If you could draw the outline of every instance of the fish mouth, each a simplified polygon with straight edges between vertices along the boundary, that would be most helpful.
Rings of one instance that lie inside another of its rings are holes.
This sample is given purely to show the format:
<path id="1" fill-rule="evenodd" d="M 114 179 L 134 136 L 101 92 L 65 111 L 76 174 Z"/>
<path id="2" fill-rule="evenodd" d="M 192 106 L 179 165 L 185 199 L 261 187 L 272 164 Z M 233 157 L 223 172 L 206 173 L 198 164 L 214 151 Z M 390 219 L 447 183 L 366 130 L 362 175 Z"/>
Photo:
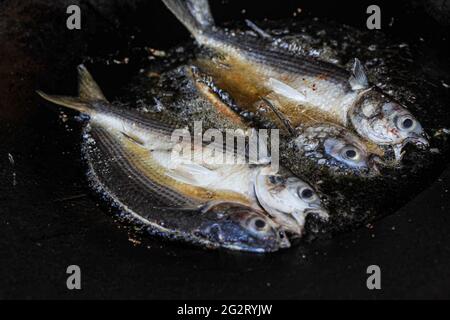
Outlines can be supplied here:
<path id="1" fill-rule="evenodd" d="M 407 138 L 401 143 L 393 146 L 395 158 L 396 161 L 401 161 L 405 153 L 403 150 L 406 146 L 406 145 L 411 144 L 415 145 L 416 147 L 422 150 L 425 150 L 430 147 L 429 138 L 429 136 L 425 133 L 421 134 L 415 134 L 412 136 Z"/>
<path id="2" fill-rule="evenodd" d="M 416 135 L 408 139 L 407 143 L 411 143 L 415 145 L 417 147 L 424 150 L 430 147 L 429 136 L 425 133 L 421 134 L 423 135 Z"/>
<path id="3" fill-rule="evenodd" d="M 294 212 L 290 214 L 290 218 L 292 222 L 291 226 L 288 230 L 289 234 L 295 239 L 303 236 L 304 229 L 306 221 L 306 217 L 311 214 L 323 221 L 328 221 L 329 217 L 328 211 L 322 208 L 318 207 L 319 208 L 309 208 L 305 210 L 301 213 Z"/>
<path id="4" fill-rule="evenodd" d="M 329 215 L 328 211 L 323 208 L 311 208 L 305 210 L 305 216 L 306 216 L 310 214 L 315 216 L 321 219 L 322 220 L 326 221 L 329 219 Z"/>
<path id="5" fill-rule="evenodd" d="M 306 215 L 305 212 L 301 213 L 295 213 L 297 212 L 290 213 L 278 210 L 273 208 L 267 207 L 265 209 L 270 216 L 273 217 L 274 221 L 280 226 L 279 233 L 280 246 L 281 248 L 286 245 L 289 247 L 290 243 L 286 235 L 288 232 L 289 236 L 300 237 L 302 236 L 305 219 Z"/>
<path id="6" fill-rule="evenodd" d="M 212 244 L 212 245 L 216 245 L 233 250 L 239 251 L 259 253 L 275 252 L 281 249 L 291 248 L 291 243 L 285 232 L 278 227 L 273 229 L 273 234 L 266 238 L 254 238 L 250 241 L 245 241 L 239 240 L 239 236 L 230 236 L 232 232 L 223 229 L 221 225 L 217 223 L 213 223 L 197 230 L 195 235 L 199 238 Z"/>
<path id="7" fill-rule="evenodd" d="M 224 244 L 224 247 L 234 250 L 246 252 L 261 253 L 266 253 L 275 252 L 281 249 L 286 249 L 291 247 L 291 244 L 286 235 L 285 234 L 285 238 L 277 242 L 274 239 L 272 243 L 265 242 L 258 245 L 252 245 L 244 243 L 240 243 L 238 244 L 234 243 Z"/>

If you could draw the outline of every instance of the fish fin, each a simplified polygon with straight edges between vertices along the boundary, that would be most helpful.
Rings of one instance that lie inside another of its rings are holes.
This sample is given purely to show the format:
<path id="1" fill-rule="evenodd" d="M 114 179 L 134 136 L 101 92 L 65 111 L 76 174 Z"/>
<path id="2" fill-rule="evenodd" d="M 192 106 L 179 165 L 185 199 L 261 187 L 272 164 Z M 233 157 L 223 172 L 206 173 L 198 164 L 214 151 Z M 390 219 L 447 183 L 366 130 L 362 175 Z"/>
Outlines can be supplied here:
<path id="1" fill-rule="evenodd" d="M 294 136 L 296 135 L 296 131 L 294 127 L 292 125 L 289 119 L 275 106 L 273 102 L 268 99 L 264 97 L 261 98 L 267 105 L 275 114 L 280 120 L 286 128 L 291 135 Z"/>
<path id="2" fill-rule="evenodd" d="M 194 213 L 197 212 L 202 211 L 202 205 L 198 206 L 186 207 L 178 207 L 160 206 L 155 206 L 151 208 L 153 209 L 165 211 L 185 212 L 190 212 Z"/>
<path id="3" fill-rule="evenodd" d="M 193 79 L 196 86 L 201 95 L 212 102 L 213 105 L 218 112 L 224 114 L 229 119 L 240 126 L 245 126 L 242 118 L 226 103 L 221 98 L 218 93 L 214 90 L 216 85 L 216 84 L 209 80 L 208 76 L 200 72 L 199 70 L 193 67 L 188 70 L 190 78 Z"/>
<path id="4" fill-rule="evenodd" d="M 349 82 L 352 89 L 353 90 L 367 89 L 369 86 L 368 79 L 363 66 L 358 58 L 355 58 L 353 66 L 352 65 L 351 75 L 349 79 Z"/>
<path id="5" fill-rule="evenodd" d="M 214 20 L 211 13 L 209 4 L 208 0 L 162 0 L 167 7 L 190 32 L 197 38 L 197 36 L 202 34 L 215 25 Z"/>
<path id="6" fill-rule="evenodd" d="M 98 85 L 95 81 L 90 73 L 84 65 L 80 64 L 77 68 L 78 69 L 79 89 L 79 97 L 84 100 L 91 101 L 107 101 L 102 91 Z"/>
<path id="7" fill-rule="evenodd" d="M 173 211 L 194 212 L 201 213 L 203 214 L 213 210 L 218 207 L 222 206 L 237 207 L 242 207 L 242 204 L 240 202 L 236 202 L 224 200 L 213 200 L 196 206 L 178 207 L 172 207 L 156 206 L 151 208 L 155 209 L 159 209 L 165 211 Z M 266 214 L 261 210 L 255 208 L 251 209 L 261 214 Z"/>
<path id="8" fill-rule="evenodd" d="M 209 201 L 204 204 L 200 206 L 200 211 L 201 213 L 205 213 L 217 207 L 227 205 L 231 207 L 240 207 L 242 204 L 240 202 L 236 202 L 224 200 L 211 200 L 213 201 Z M 259 209 L 251 208 L 255 211 L 265 215 L 265 213 L 261 210 L 257 210 Z"/>
<path id="9" fill-rule="evenodd" d="M 271 90 L 280 95 L 289 99 L 297 101 L 304 102 L 306 98 L 305 94 L 299 91 L 283 82 L 273 78 L 268 79 L 268 84 Z"/>
<path id="10" fill-rule="evenodd" d="M 258 34 L 260 37 L 271 40 L 274 38 L 269 34 L 260 28 L 254 23 L 250 20 L 246 19 L 245 21 L 248 27 Z"/>
<path id="11" fill-rule="evenodd" d="M 166 172 L 167 176 L 177 181 L 194 185 L 198 183 L 198 180 L 194 178 L 193 174 L 187 171 L 180 168 L 180 166 L 176 166 L 175 168 L 172 168 Z"/>
<path id="12" fill-rule="evenodd" d="M 90 106 L 89 102 L 76 97 L 63 96 L 57 95 L 49 95 L 37 89 L 36 93 L 44 99 L 55 104 L 72 109 L 84 114 L 91 114 L 92 107 Z"/>
<path id="13" fill-rule="evenodd" d="M 121 134 L 128 139 L 133 142 L 141 146 L 144 146 L 145 143 L 140 139 L 134 135 L 132 134 L 126 133 L 122 131 L 121 130 Z"/>
<path id="14" fill-rule="evenodd" d="M 62 96 L 56 95 L 49 95 L 39 90 L 35 92 L 39 95 L 46 100 L 56 104 L 62 106 L 78 111 L 84 114 L 90 115 L 94 112 L 95 106 L 94 108 L 93 102 L 107 102 L 101 90 L 95 81 L 84 65 L 78 65 L 79 89 L 79 96 L 77 97 Z"/>
<path id="15" fill-rule="evenodd" d="M 207 184 L 208 179 L 210 179 L 214 173 L 213 171 L 199 164 L 191 163 L 182 163 L 173 168 L 167 172 L 167 175 L 176 180 L 195 185 L 199 185 L 201 180 L 201 184 L 203 185 Z"/>

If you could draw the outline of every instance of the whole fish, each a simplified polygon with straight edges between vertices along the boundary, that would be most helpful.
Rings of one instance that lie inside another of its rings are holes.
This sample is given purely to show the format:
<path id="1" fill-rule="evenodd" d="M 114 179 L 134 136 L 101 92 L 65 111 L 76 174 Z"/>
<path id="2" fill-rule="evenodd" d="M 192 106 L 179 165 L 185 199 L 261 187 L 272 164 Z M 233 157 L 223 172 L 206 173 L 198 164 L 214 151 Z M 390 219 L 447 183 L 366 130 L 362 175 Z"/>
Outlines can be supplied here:
<path id="1" fill-rule="evenodd" d="M 222 59 L 215 65 L 222 68 L 222 73 L 228 76 L 227 88 L 233 88 L 241 93 L 243 99 L 250 97 L 262 97 L 272 94 L 294 101 L 297 107 L 292 110 L 280 109 L 290 117 L 294 113 L 309 109 L 313 112 L 322 112 L 339 124 L 345 127 L 352 127 L 362 137 L 380 146 L 392 146 L 397 160 L 401 160 L 403 147 L 410 142 L 422 148 L 429 145 L 426 134 L 418 121 L 406 108 L 375 86 L 370 86 L 362 64 L 356 58 L 351 73 L 336 65 L 308 57 L 297 55 L 273 45 L 267 41 L 268 35 L 254 27 L 259 34 L 263 35 L 262 39 L 219 29 L 214 23 L 207 0 L 162 0 L 166 5 L 194 36 L 198 43 L 219 53 Z"/>
<path id="2" fill-rule="evenodd" d="M 171 182 L 155 167 L 147 149 L 141 148 L 117 130 L 106 129 L 100 125 L 91 123 L 86 130 L 85 135 L 90 143 L 85 146 L 85 153 L 89 166 L 89 178 L 98 189 L 107 194 L 114 204 L 133 218 L 149 227 L 149 232 L 178 240 L 183 240 L 211 248 L 225 248 L 235 250 L 254 252 L 271 252 L 290 247 L 290 243 L 284 231 L 263 212 L 239 202 L 220 202 L 204 205 L 204 200 L 210 197 L 217 199 L 226 195 L 176 182 L 172 181 L 176 187 L 166 185 Z M 229 199 L 234 197 L 229 195 Z"/>
<path id="3" fill-rule="evenodd" d="M 315 191 L 308 184 L 297 178 L 284 173 L 274 173 L 267 162 L 255 165 L 250 165 L 244 161 L 237 161 L 233 164 L 216 163 L 204 157 L 214 153 L 204 152 L 197 160 L 195 147 L 194 156 L 197 161 L 188 161 L 178 152 L 173 152 L 176 146 L 184 150 L 191 150 L 191 140 L 178 141 L 172 137 L 175 130 L 183 130 L 144 116 L 136 112 L 115 107 L 107 101 L 100 89 L 84 66 L 79 66 L 80 89 L 78 97 L 52 96 L 38 92 L 43 97 L 49 101 L 78 111 L 89 116 L 90 125 L 95 131 L 99 128 L 115 137 L 118 146 L 126 156 L 129 166 L 149 180 L 148 187 L 153 183 L 157 185 L 153 191 L 159 191 L 168 204 L 177 205 L 177 198 L 181 196 L 181 203 L 191 203 L 188 209 L 197 208 L 200 203 L 203 208 L 213 207 L 221 203 L 236 203 L 252 208 L 257 212 L 267 211 L 284 230 L 298 236 L 302 234 L 306 216 L 311 213 L 326 220 L 328 215 Z M 236 152 L 235 157 L 245 157 Z M 216 145 L 210 145 L 215 151 Z M 110 143 L 111 148 L 115 145 Z M 230 151 L 226 149 L 225 154 Z"/>
<path id="4" fill-rule="evenodd" d="M 347 129 L 324 119 L 315 120 L 315 115 L 307 112 L 299 112 L 294 119 L 288 119 L 280 110 L 281 103 L 287 106 L 292 103 L 288 101 L 281 102 L 281 98 L 270 95 L 261 99 L 255 99 L 251 104 L 255 108 L 245 110 L 257 113 L 261 108 L 265 110 L 264 114 L 276 123 L 281 121 L 282 126 L 286 128 L 290 137 L 290 143 L 302 156 L 314 160 L 317 165 L 333 170 L 342 169 L 343 174 L 353 169 L 359 173 L 366 172 L 371 176 L 379 174 L 377 163 L 384 152 L 375 145 L 367 143 Z M 249 101 L 241 101 L 239 92 L 226 92 L 226 99 L 220 97 L 224 95 L 222 87 L 215 82 L 215 78 L 224 79 L 227 75 L 217 77 L 203 74 L 193 66 L 192 72 L 187 72 L 196 82 L 198 91 L 208 98 L 219 111 L 234 122 L 234 118 L 224 111 L 230 108 L 227 104 L 228 96 L 237 97 L 237 100 L 233 99 L 233 109 L 240 111 L 240 106 Z M 241 127 L 245 127 L 245 123 L 241 123 Z"/>

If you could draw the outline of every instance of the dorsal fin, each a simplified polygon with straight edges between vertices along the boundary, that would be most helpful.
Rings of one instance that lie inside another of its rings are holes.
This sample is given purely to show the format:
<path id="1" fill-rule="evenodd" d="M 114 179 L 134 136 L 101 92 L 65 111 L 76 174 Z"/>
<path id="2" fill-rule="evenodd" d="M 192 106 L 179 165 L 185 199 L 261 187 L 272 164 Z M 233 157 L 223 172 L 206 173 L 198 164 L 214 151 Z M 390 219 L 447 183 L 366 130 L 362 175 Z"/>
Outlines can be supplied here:
<path id="1" fill-rule="evenodd" d="M 263 38 L 272 40 L 273 38 L 272 36 L 260 28 L 254 23 L 251 20 L 247 19 L 245 21 L 248 27 L 258 34 L 259 36 Z"/>
<path id="2" fill-rule="evenodd" d="M 95 81 L 92 76 L 83 64 L 78 66 L 79 88 L 79 98 L 88 101 L 107 101 L 102 91 Z"/>
<path id="3" fill-rule="evenodd" d="M 368 79 L 367 77 L 363 66 L 358 58 L 355 58 L 353 66 L 351 71 L 351 75 L 349 81 L 352 90 L 356 90 L 365 89 L 369 87 Z"/>

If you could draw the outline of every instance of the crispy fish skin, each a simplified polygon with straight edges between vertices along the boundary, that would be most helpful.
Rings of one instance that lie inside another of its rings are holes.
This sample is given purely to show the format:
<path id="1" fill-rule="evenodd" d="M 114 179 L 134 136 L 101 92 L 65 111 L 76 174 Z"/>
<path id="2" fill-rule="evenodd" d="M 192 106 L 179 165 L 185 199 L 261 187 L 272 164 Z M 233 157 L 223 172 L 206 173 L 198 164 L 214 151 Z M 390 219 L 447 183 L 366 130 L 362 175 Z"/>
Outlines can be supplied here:
<path id="1" fill-rule="evenodd" d="M 330 63 L 303 56 L 298 56 L 274 46 L 264 44 L 264 40 L 223 31 L 215 26 L 207 0 L 162 0 L 166 5 L 187 28 L 201 45 L 213 49 L 223 56 L 220 65 L 224 67 L 223 73 L 228 73 L 229 85 L 241 91 L 247 91 L 244 95 L 257 97 L 272 93 L 296 101 L 298 107 L 293 110 L 281 110 L 290 116 L 300 110 L 311 109 L 315 112 L 322 112 L 344 127 L 352 126 L 362 137 L 379 145 L 393 146 L 397 160 L 401 159 L 401 151 L 405 144 L 412 143 L 421 147 L 428 146 L 425 132 L 415 117 L 403 106 L 375 87 L 370 87 L 363 67 L 357 58 L 351 72 Z M 246 83 L 242 85 L 242 78 L 246 78 Z"/>

